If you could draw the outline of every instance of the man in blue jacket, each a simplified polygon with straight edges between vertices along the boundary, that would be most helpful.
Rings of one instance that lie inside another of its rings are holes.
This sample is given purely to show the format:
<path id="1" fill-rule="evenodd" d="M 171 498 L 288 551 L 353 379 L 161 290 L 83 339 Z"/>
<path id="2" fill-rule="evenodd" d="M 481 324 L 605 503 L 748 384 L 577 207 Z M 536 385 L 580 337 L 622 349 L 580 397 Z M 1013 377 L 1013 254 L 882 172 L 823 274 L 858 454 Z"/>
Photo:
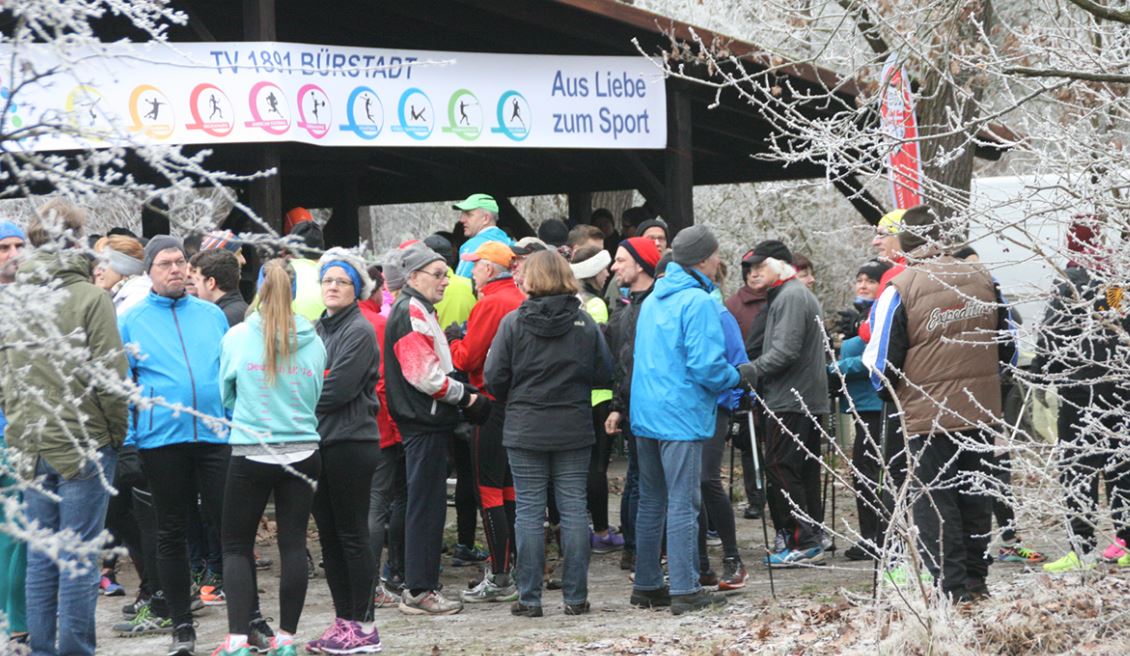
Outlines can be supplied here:
<path id="1" fill-rule="evenodd" d="M 129 372 L 143 401 L 131 406 L 130 437 L 138 448 L 151 489 L 158 521 L 157 552 L 158 577 L 167 600 L 175 631 L 170 656 L 195 654 L 195 635 L 190 608 L 191 583 L 186 544 L 187 517 L 199 494 L 210 522 L 219 527 L 230 450 L 226 432 L 212 418 L 225 418 L 219 383 L 220 345 L 229 325 L 222 310 L 185 292 L 188 264 L 181 240 L 163 234 L 150 240 L 145 249 L 145 267 L 153 286 L 147 298 L 119 319 L 119 330 L 129 353 Z"/>
<path id="2" fill-rule="evenodd" d="M 451 207 L 460 211 L 459 221 L 463 227 L 466 240 L 459 248 L 460 261 L 455 271 L 456 274 L 470 280 L 474 262 L 461 259 L 465 256 L 474 253 L 482 244 L 489 241 L 497 241 L 509 246 L 513 245 L 513 241 L 507 233 L 497 226 L 499 211 L 498 202 L 491 195 L 477 193 Z"/>
<path id="3" fill-rule="evenodd" d="M 710 295 L 720 262 L 717 240 L 705 226 L 693 226 L 680 232 L 673 242 L 673 261 L 641 307 L 637 328 L 631 390 L 630 420 L 637 442 L 640 484 L 640 498 L 636 523 L 637 547 L 636 575 L 631 604 L 644 607 L 671 605 L 673 615 L 726 603 L 723 597 L 702 590 L 699 579 L 697 535 L 701 500 L 700 479 L 703 443 L 714 435 L 718 394 L 739 385 L 738 370 L 726 360 L 724 335 L 717 304 Z M 660 560 L 660 533 L 666 520 L 670 586 L 664 586 Z"/>

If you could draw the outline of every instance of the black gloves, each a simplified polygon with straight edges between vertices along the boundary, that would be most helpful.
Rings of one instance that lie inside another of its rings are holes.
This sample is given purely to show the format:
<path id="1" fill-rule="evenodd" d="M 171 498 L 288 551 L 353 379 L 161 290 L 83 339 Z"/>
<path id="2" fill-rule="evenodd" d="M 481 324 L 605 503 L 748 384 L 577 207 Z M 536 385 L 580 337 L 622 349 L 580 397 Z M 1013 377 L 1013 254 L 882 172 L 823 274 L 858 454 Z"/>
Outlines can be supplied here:
<path id="1" fill-rule="evenodd" d="M 457 323 L 453 322 L 444 329 L 444 334 L 448 342 L 462 339 L 465 335 L 466 331 L 464 327 Z"/>
<path id="2" fill-rule="evenodd" d="M 476 425 L 481 425 L 487 422 L 491 413 L 491 403 L 490 399 L 481 393 L 477 393 L 473 402 L 463 406 L 462 410 L 464 416 L 469 423 Z"/>
<path id="3" fill-rule="evenodd" d="M 837 311 L 838 317 L 835 324 L 837 333 L 842 334 L 844 339 L 848 339 L 858 335 L 859 328 L 865 317 L 853 307 L 848 309 Z"/>

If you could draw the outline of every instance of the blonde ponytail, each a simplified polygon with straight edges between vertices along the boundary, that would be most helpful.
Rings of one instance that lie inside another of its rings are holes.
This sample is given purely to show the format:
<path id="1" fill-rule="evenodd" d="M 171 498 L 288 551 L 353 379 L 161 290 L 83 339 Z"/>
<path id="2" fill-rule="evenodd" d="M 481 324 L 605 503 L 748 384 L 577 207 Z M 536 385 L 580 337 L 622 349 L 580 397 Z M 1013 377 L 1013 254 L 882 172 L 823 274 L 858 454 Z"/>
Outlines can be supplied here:
<path id="1" fill-rule="evenodd" d="M 264 264 L 263 281 L 259 291 L 256 308 L 261 316 L 264 341 L 264 366 L 268 386 L 274 386 L 277 379 L 277 372 L 281 364 L 286 364 L 297 349 L 297 339 L 294 313 L 292 309 L 294 272 L 284 260 L 274 259 Z"/>

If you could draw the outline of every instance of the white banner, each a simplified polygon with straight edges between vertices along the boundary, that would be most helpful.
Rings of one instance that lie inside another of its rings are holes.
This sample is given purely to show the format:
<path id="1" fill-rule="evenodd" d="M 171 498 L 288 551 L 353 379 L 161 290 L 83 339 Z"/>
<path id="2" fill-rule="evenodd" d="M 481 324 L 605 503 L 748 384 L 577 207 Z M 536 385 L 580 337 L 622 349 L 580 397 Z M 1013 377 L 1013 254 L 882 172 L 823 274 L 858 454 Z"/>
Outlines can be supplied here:
<path id="1" fill-rule="evenodd" d="M 667 146 L 665 86 L 661 73 L 644 58 L 488 54 L 374 49 L 267 42 L 213 42 L 209 43 L 108 44 L 98 53 L 68 54 L 68 65 L 51 45 L 22 46 L 17 57 L 33 66 L 7 66 L 13 51 L 7 48 L 1 71 L 23 70 L 24 79 L 0 79 L 0 94 L 9 104 L 2 131 L 25 130 L 16 147 L 31 150 L 58 150 L 135 143 L 196 144 L 293 141 L 326 146 L 471 147 L 657 149 Z M 72 130 L 51 130 L 36 137 L 29 128 L 40 122 L 60 122 Z"/>

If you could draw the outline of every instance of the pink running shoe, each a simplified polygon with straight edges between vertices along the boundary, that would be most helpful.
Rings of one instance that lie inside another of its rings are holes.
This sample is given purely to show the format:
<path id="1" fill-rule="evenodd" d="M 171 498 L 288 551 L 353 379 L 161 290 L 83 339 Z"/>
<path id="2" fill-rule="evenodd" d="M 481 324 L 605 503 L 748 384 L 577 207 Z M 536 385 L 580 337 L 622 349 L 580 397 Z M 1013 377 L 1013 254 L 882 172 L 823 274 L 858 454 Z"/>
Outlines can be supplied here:
<path id="1" fill-rule="evenodd" d="M 341 631 L 335 635 L 329 637 L 322 642 L 320 649 L 325 654 L 352 654 L 380 652 L 382 648 L 378 630 L 374 627 L 372 633 L 366 633 L 358 622 L 352 621 L 343 621 Z"/>
<path id="2" fill-rule="evenodd" d="M 1128 553 L 1126 541 L 1121 538 L 1116 538 L 1114 542 L 1105 549 L 1102 554 L 1103 561 L 1114 562 Z"/>
<path id="3" fill-rule="evenodd" d="M 326 641 L 336 636 L 347 622 L 339 618 L 335 618 L 334 623 L 327 628 L 320 638 L 307 642 L 304 649 L 309 653 L 314 654 L 318 654 L 323 653 L 322 648 Z"/>

